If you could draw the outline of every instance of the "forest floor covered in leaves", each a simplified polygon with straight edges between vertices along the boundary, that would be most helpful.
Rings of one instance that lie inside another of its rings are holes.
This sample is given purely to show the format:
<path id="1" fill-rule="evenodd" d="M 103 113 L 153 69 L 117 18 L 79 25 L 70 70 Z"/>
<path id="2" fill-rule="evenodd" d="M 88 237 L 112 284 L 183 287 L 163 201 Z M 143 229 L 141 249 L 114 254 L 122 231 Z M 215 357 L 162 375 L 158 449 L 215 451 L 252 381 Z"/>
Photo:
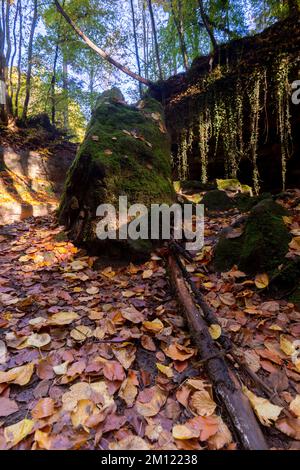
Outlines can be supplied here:
<path id="1" fill-rule="evenodd" d="M 235 449 L 239 447 L 236 436 L 225 409 L 215 396 L 213 388 L 205 373 L 204 364 L 199 357 L 168 280 L 163 249 L 142 265 L 105 266 L 100 258 L 91 257 L 68 241 L 62 227 L 57 226 L 55 219 L 47 218 L 32 218 L 0 229 L 0 449 L 193 449 Z M 295 360 L 294 341 L 300 338 L 300 311 L 288 301 L 270 298 L 264 278 L 251 279 L 235 268 L 226 273 L 216 274 L 208 270 L 216 235 L 238 216 L 235 210 L 206 220 L 206 245 L 187 269 L 208 303 L 216 312 L 222 328 L 231 338 L 247 365 L 267 385 L 281 405 L 277 405 L 243 370 L 242 361 L 230 360 L 262 426 L 270 448 L 281 449 L 298 449 L 300 437 L 300 361 Z M 289 222 L 292 231 L 300 230 L 299 211 Z M 214 328 L 211 334 L 217 338 L 219 333 Z M 298 250 L 294 242 L 290 251 Z"/>

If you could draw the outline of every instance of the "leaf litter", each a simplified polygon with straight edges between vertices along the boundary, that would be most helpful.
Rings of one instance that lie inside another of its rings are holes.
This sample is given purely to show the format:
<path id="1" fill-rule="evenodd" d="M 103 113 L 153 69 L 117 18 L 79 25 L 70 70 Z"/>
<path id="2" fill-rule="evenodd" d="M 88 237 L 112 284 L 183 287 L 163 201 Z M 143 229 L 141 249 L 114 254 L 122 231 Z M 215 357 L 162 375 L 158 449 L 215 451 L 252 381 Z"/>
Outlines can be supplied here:
<path id="1" fill-rule="evenodd" d="M 63 229 L 47 218 L 36 218 L 1 228 L 0 264 L 0 449 L 150 449 L 169 450 L 234 449 L 238 448 L 226 414 L 215 396 L 177 304 L 168 285 L 163 257 L 159 252 L 144 264 L 94 269 L 96 259 L 79 250 L 69 241 L 60 241 Z M 228 273 L 214 274 L 207 269 L 212 255 L 211 237 L 232 221 L 232 214 L 220 219 L 209 218 L 206 222 L 206 245 L 188 268 L 194 281 L 218 316 L 219 324 L 210 328 L 211 337 L 217 341 L 223 331 L 229 334 L 251 370 L 264 380 L 283 405 L 278 406 L 244 375 L 240 364 L 235 364 L 244 385 L 243 389 L 262 425 L 271 448 L 292 448 L 300 437 L 300 366 L 295 359 L 295 341 L 300 335 L 300 313 L 294 305 L 285 301 L 264 298 L 264 292 L 270 281 L 264 273 L 250 280 L 235 267 Z M 289 246 L 292 253 L 298 250 L 297 240 Z M 291 226 L 294 231 L 300 226 L 300 221 L 295 220 Z"/>

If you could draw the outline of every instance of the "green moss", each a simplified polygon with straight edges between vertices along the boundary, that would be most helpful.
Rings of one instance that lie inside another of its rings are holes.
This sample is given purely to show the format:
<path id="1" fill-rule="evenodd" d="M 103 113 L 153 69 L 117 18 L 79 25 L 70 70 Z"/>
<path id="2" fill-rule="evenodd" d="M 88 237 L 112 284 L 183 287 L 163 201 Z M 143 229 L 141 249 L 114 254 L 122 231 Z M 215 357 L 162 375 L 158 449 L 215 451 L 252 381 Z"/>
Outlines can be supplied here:
<path id="1" fill-rule="evenodd" d="M 96 216 L 96 210 L 99 205 L 105 203 L 117 205 L 119 196 L 127 196 L 129 204 L 143 203 L 147 206 L 154 203 L 163 203 L 172 204 L 175 199 L 175 192 L 171 180 L 171 162 L 170 141 L 165 129 L 162 105 L 152 99 L 148 98 L 139 103 L 137 107 L 128 105 L 123 101 L 123 97 L 116 88 L 109 92 L 105 92 L 98 100 L 84 141 L 71 168 L 67 179 L 65 191 L 59 211 L 61 221 L 71 226 L 78 224 L 75 219 L 76 211 L 72 212 L 71 203 L 72 198 L 76 196 L 78 203 L 77 215 L 81 211 L 85 220 L 80 231 L 80 238 L 87 242 L 93 238 L 93 226 L 92 222 Z"/>
<path id="2" fill-rule="evenodd" d="M 236 263 L 242 271 L 252 274 L 262 272 L 273 274 L 280 264 L 284 262 L 291 236 L 283 221 L 282 216 L 286 214 L 286 209 L 269 199 L 261 202 L 253 208 L 246 223 L 243 235 L 237 239 L 227 239 L 224 237 L 220 239 L 215 251 L 214 262 L 216 269 L 220 271 L 228 270 Z"/>

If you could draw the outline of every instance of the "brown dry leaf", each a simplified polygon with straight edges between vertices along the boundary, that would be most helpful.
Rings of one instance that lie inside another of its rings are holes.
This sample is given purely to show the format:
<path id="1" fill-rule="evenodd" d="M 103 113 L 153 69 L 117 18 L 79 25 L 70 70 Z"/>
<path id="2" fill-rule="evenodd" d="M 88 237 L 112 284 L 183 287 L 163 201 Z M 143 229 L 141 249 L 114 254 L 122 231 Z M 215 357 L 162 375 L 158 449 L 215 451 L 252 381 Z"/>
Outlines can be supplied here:
<path id="1" fill-rule="evenodd" d="M 161 373 L 165 375 L 169 378 L 172 378 L 173 376 L 173 371 L 172 367 L 169 367 L 159 363 L 156 364 L 156 365 L 158 369 Z"/>
<path id="2" fill-rule="evenodd" d="M 200 436 L 200 430 L 192 427 L 188 426 L 188 424 L 185 424 L 181 425 L 176 425 L 173 427 L 172 434 L 174 439 L 183 440 L 187 440 L 197 438 L 201 437 Z"/>
<path id="3" fill-rule="evenodd" d="M 264 273 L 265 274 L 258 274 L 255 278 L 255 284 L 258 289 L 265 289 L 269 284 L 269 277 L 268 275 Z"/>
<path id="4" fill-rule="evenodd" d="M 135 324 L 138 324 L 143 322 L 144 320 L 144 315 L 140 312 L 133 306 L 126 308 L 121 310 L 122 317 L 130 321 Z"/>
<path id="5" fill-rule="evenodd" d="M 265 398 L 258 397 L 244 386 L 243 387 L 243 392 L 248 398 L 257 416 L 262 424 L 268 427 L 277 420 L 283 408 L 273 404 Z"/>
<path id="6" fill-rule="evenodd" d="M 34 364 L 32 363 L 28 363 L 28 364 L 18 367 L 8 370 L 10 371 L 4 372 L 0 371 L 0 383 L 11 383 L 23 386 L 28 384 L 31 378 L 34 371 Z"/>
<path id="7" fill-rule="evenodd" d="M 116 347 L 112 348 L 115 356 L 120 363 L 126 370 L 129 369 L 135 360 L 136 354 L 136 348 L 132 345 L 130 344 L 129 346 L 118 348 L 120 347 Z"/>
<path id="8" fill-rule="evenodd" d="M 195 354 L 195 350 L 194 349 L 183 346 L 177 343 L 174 343 L 164 350 L 165 354 L 172 359 L 178 361 L 184 361 L 190 358 Z"/>
<path id="9" fill-rule="evenodd" d="M 87 264 L 85 261 L 75 260 L 70 265 L 71 270 L 74 271 L 79 271 L 84 269 L 89 266 Z"/>
<path id="10" fill-rule="evenodd" d="M 100 289 L 97 287 L 91 287 L 87 289 L 86 292 L 90 295 L 95 295 L 99 293 Z"/>
<path id="11" fill-rule="evenodd" d="M 232 443 L 232 437 L 231 433 L 229 429 L 222 419 L 220 416 L 216 417 L 218 421 L 218 430 L 216 434 L 212 436 L 208 439 L 208 447 L 213 450 L 220 450 Z"/>
<path id="12" fill-rule="evenodd" d="M 62 399 L 63 407 L 62 407 L 64 411 L 73 411 L 77 405 L 78 401 L 85 399 L 90 399 L 94 401 L 94 397 L 101 396 L 101 400 L 98 401 L 104 404 L 102 410 L 114 404 L 113 397 L 109 394 L 107 386 L 104 381 L 101 381 L 90 384 L 86 382 L 80 382 L 71 386 L 69 390 L 63 394 Z"/>
<path id="13" fill-rule="evenodd" d="M 141 344 L 144 349 L 151 351 L 156 351 L 156 347 L 154 342 L 152 338 L 151 337 L 147 335 L 143 335 L 141 338 Z"/>
<path id="14" fill-rule="evenodd" d="M 292 412 L 299 418 L 300 418 L 300 395 L 297 395 L 290 404 L 289 407 Z"/>
<path id="15" fill-rule="evenodd" d="M 74 321 L 79 319 L 80 318 L 78 314 L 74 312 L 60 312 L 51 316 L 51 317 L 48 322 L 49 324 L 53 325 L 62 326 L 71 324 Z"/>
<path id="16" fill-rule="evenodd" d="M 174 426 L 172 434 L 175 439 L 184 440 L 198 438 L 202 441 L 205 441 L 218 432 L 219 426 L 218 417 L 214 416 L 208 417 L 202 417 L 198 416 L 189 420 L 183 425 L 178 425 Z"/>
<path id="17" fill-rule="evenodd" d="M 33 430 L 34 426 L 34 421 L 27 419 L 25 419 L 13 425 L 4 428 L 4 436 L 7 443 L 10 447 L 14 447 L 16 445 L 29 435 Z"/>
<path id="18" fill-rule="evenodd" d="M 27 346 L 35 347 L 37 348 L 41 348 L 47 345 L 51 342 L 51 338 L 49 334 L 46 333 L 42 334 L 35 333 L 28 337 L 26 341 Z"/>
<path id="19" fill-rule="evenodd" d="M 119 391 L 119 395 L 126 403 L 128 407 L 132 407 L 133 406 L 138 392 L 138 388 L 137 388 L 139 384 L 136 374 L 134 371 L 130 371 L 129 370 L 127 379 L 124 381 Z"/>
<path id="20" fill-rule="evenodd" d="M 53 399 L 51 398 L 41 398 L 32 410 L 31 413 L 33 419 L 36 420 L 42 419 L 53 415 L 55 410 L 55 403 Z"/>
<path id="21" fill-rule="evenodd" d="M 191 389 L 188 387 L 184 385 L 182 386 L 181 386 L 179 390 L 177 390 L 176 394 L 176 398 L 180 404 L 182 404 L 186 409 L 188 406 L 188 400 L 191 393 Z"/>
<path id="22" fill-rule="evenodd" d="M 219 297 L 223 304 L 228 305 L 226 306 L 231 306 L 235 305 L 236 301 L 234 296 L 233 294 L 228 292 L 229 293 L 220 294 Z"/>
<path id="23" fill-rule="evenodd" d="M 10 415 L 18 411 L 19 408 L 17 403 L 15 401 L 5 397 L 0 397 L 0 417 L 5 417 Z"/>
<path id="24" fill-rule="evenodd" d="M 84 325 L 80 325 L 75 328 L 71 330 L 70 335 L 75 341 L 82 342 L 94 335 L 93 334 L 92 329 Z"/>
<path id="25" fill-rule="evenodd" d="M 162 390 L 157 386 L 155 386 L 147 390 L 152 398 L 148 402 L 144 402 L 140 401 L 140 395 L 137 400 L 136 404 L 136 408 L 139 414 L 145 417 L 151 417 L 157 415 L 162 407 L 165 403 L 167 399 L 167 393 Z"/>
<path id="26" fill-rule="evenodd" d="M 151 321 L 144 321 L 143 323 L 143 327 L 148 331 L 149 331 L 154 334 L 159 333 L 163 330 L 164 326 L 162 322 L 158 319 L 156 318 L 155 320 Z"/>
<path id="27" fill-rule="evenodd" d="M 123 368 L 119 362 L 115 361 L 107 361 L 104 365 L 103 369 L 103 373 L 106 378 L 110 381 L 123 381 L 126 377 L 126 375 Z"/>
<path id="28" fill-rule="evenodd" d="M 288 418 L 286 417 L 281 419 L 276 422 L 275 427 L 283 433 L 296 440 L 300 440 L 300 418 Z"/>
<path id="29" fill-rule="evenodd" d="M 138 436 L 133 436 L 133 435 L 123 439 L 116 443 L 113 443 L 115 442 L 109 444 L 109 449 L 112 450 L 131 450 L 135 451 L 142 450 L 149 450 L 151 447 L 147 444 L 145 440 Z"/>
<path id="30" fill-rule="evenodd" d="M 53 366 L 53 371 L 54 371 L 56 375 L 65 375 L 67 372 L 68 367 L 69 363 L 69 361 L 64 362 L 56 366 Z"/>
<path id="31" fill-rule="evenodd" d="M 191 398 L 190 403 L 191 410 L 195 413 L 200 416 L 209 416 L 213 415 L 217 406 L 215 402 L 211 399 L 210 395 L 207 391 L 203 390 L 204 391 L 197 391 L 193 394 Z"/>

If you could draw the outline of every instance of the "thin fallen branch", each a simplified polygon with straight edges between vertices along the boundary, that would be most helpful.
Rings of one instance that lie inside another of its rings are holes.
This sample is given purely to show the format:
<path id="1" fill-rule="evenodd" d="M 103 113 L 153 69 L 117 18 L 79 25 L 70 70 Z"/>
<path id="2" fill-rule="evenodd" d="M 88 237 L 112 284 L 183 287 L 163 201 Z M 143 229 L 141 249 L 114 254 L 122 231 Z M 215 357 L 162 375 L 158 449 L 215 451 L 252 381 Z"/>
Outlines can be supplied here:
<path id="1" fill-rule="evenodd" d="M 59 3 L 58 0 L 54 0 L 56 7 L 60 14 L 64 17 L 67 22 L 73 29 L 80 38 L 93 50 L 100 56 L 111 64 L 116 67 L 124 73 L 134 79 L 147 86 L 151 86 L 151 81 L 144 78 L 137 74 L 133 72 L 125 66 L 124 66 L 114 59 L 109 55 L 102 49 L 95 44 L 86 36 L 69 16 Z"/>
<path id="2" fill-rule="evenodd" d="M 187 319 L 190 330 L 201 357 L 205 361 L 207 373 L 213 383 L 216 394 L 220 397 L 224 404 L 231 419 L 233 425 L 236 431 L 242 447 L 247 450 L 267 450 L 268 447 L 260 427 L 255 417 L 247 397 L 242 392 L 238 381 L 233 373 L 228 367 L 224 359 L 220 355 L 220 350 L 210 336 L 207 325 L 200 310 L 196 305 L 180 269 L 174 257 L 170 255 L 168 261 L 171 281 L 176 291 L 177 296 Z"/>
<path id="3" fill-rule="evenodd" d="M 223 331 L 218 341 L 225 350 L 218 355 L 223 358 L 227 355 L 232 357 L 232 362 L 238 363 L 239 365 L 250 378 L 255 385 L 259 386 L 269 399 L 271 399 L 275 404 L 284 408 L 284 403 L 279 397 L 256 373 L 251 370 L 245 360 L 240 355 L 236 346 L 226 334 Z M 195 299 L 196 304 L 200 307 L 204 318 L 208 325 L 220 324 L 216 315 L 206 302 L 200 291 L 196 286 L 191 277 L 191 276 L 182 262 L 179 255 L 183 256 L 189 262 L 189 255 L 187 251 L 176 242 L 172 240 L 170 246 L 176 261 L 182 273 L 183 277 L 189 286 Z M 290 417 L 290 413 L 283 410 L 286 415 Z M 201 359 L 200 363 L 206 362 Z"/>

